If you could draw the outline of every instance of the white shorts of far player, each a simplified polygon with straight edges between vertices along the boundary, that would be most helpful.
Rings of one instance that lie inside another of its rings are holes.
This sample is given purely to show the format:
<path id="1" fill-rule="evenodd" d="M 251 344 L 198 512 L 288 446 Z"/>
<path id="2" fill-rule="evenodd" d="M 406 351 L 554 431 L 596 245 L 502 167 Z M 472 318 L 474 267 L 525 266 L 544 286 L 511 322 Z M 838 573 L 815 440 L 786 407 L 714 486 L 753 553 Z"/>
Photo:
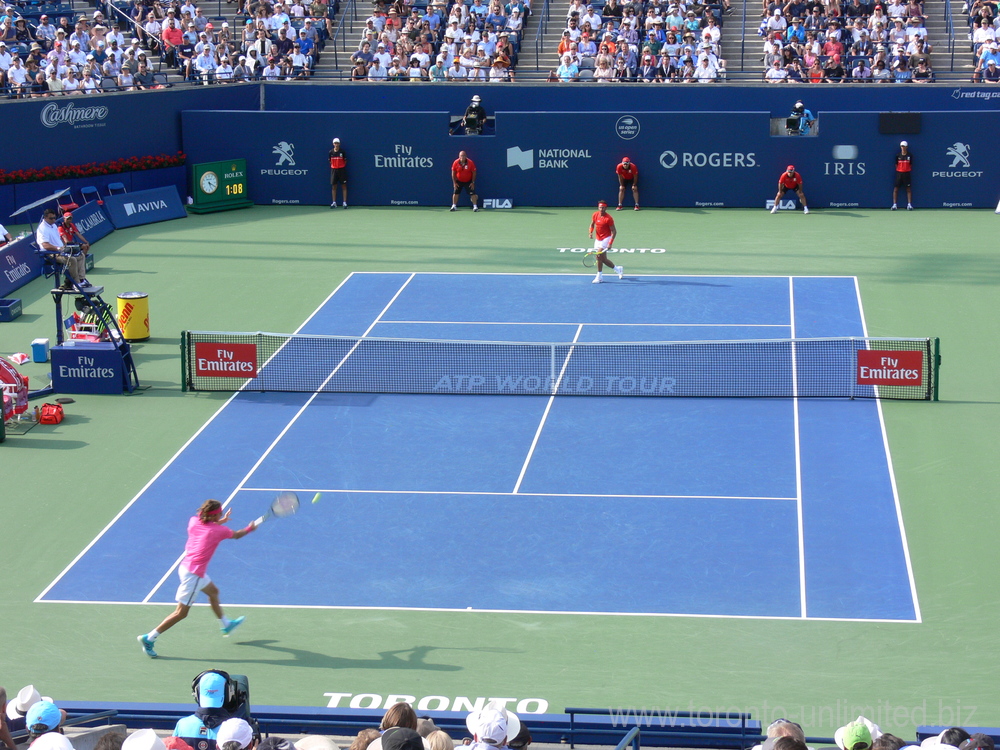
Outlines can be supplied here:
<path id="1" fill-rule="evenodd" d="M 175 597 L 175 601 L 185 606 L 191 606 L 200 591 L 212 583 L 211 579 L 207 573 L 203 576 L 197 576 L 182 565 L 178 567 L 178 573 L 180 581 Z"/>
<path id="2" fill-rule="evenodd" d="M 603 239 L 594 239 L 594 250 L 605 251 L 609 249 L 611 244 L 612 238 L 611 236 Z"/>

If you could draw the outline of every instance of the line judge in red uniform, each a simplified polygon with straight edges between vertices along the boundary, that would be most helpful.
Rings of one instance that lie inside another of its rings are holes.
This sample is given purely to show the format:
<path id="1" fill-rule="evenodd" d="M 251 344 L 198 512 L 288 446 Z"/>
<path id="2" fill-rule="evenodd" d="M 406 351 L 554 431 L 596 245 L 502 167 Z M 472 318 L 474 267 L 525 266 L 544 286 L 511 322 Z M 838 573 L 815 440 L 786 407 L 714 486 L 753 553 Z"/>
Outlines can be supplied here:
<path id="1" fill-rule="evenodd" d="M 347 209 L 347 190 L 346 155 L 345 151 L 341 148 L 341 142 L 339 138 L 334 138 L 332 142 L 332 148 L 329 153 L 331 176 L 332 202 L 330 207 L 335 208 L 337 204 L 337 199 L 338 185 L 342 186 L 343 204 L 343 208 Z"/>
<path id="2" fill-rule="evenodd" d="M 607 212 L 607 202 L 602 200 L 598 204 L 598 210 L 593 213 L 589 232 L 589 236 L 595 240 L 594 249 L 597 253 L 597 273 L 592 283 L 602 283 L 602 269 L 605 265 L 612 269 L 621 280 L 623 273 L 623 267 L 613 265 L 607 258 L 607 251 L 614 241 L 617 235 L 617 230 L 613 219 Z"/>
<path id="3" fill-rule="evenodd" d="M 773 214 L 778 211 L 781 198 L 789 191 L 795 191 L 802 205 L 804 214 L 808 214 L 809 210 L 807 206 L 806 198 L 803 191 L 803 182 L 802 177 L 795 169 L 794 165 L 788 165 L 785 172 L 782 173 L 778 181 L 778 189 L 771 212 Z"/>
<path id="4" fill-rule="evenodd" d="M 912 167 L 912 155 L 908 150 L 908 144 L 905 140 L 900 142 L 900 151 L 895 157 L 895 168 L 896 172 L 893 193 L 893 202 L 890 210 L 897 210 L 897 195 L 900 187 L 905 187 L 907 198 L 907 210 L 912 210 L 912 189 L 911 185 Z"/>
<path id="5" fill-rule="evenodd" d="M 616 167 L 616 173 L 619 181 L 618 202 L 616 210 L 623 210 L 623 200 L 626 189 L 631 188 L 634 204 L 634 210 L 639 211 L 639 195 L 637 183 L 638 175 L 638 168 L 630 161 L 629 157 L 624 157 L 622 161 Z"/>
<path id="6" fill-rule="evenodd" d="M 459 153 L 459 157 L 453 162 L 451 170 L 453 185 L 453 199 L 450 211 L 456 211 L 458 199 L 462 191 L 466 191 L 470 196 L 473 211 L 479 211 L 475 189 L 476 167 L 464 150 Z"/>

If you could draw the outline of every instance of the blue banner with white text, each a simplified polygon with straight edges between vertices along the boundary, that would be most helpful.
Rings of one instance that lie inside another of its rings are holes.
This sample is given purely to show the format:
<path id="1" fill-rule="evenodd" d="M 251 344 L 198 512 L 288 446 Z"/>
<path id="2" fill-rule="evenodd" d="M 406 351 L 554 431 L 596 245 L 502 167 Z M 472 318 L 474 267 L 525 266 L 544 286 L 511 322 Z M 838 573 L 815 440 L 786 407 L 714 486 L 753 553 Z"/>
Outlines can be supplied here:
<path id="1" fill-rule="evenodd" d="M 104 207 L 115 228 L 119 229 L 179 218 L 185 218 L 187 214 L 175 184 L 169 186 L 109 196 L 104 202 Z"/>
<path id="2" fill-rule="evenodd" d="M 477 165 L 476 190 L 486 209 L 516 206 L 589 206 L 601 199 L 616 202 L 619 187 L 614 168 L 626 155 L 637 165 L 641 204 L 650 207 L 772 207 L 780 174 L 790 163 L 803 175 L 806 198 L 813 209 L 889 208 L 895 177 L 895 160 L 901 138 L 907 140 L 913 156 L 913 191 L 916 207 L 994 207 L 1000 190 L 1000 162 L 992 158 L 996 112 L 924 112 L 916 134 L 881 134 L 878 112 L 826 112 L 820 115 L 817 136 L 785 135 L 783 125 L 775 136 L 770 112 L 497 112 L 495 136 L 451 136 L 447 112 L 237 112 L 189 111 L 183 113 L 184 147 L 192 163 L 212 161 L 231 155 L 231 132 L 243 132 L 250 197 L 257 204 L 328 204 L 331 198 L 327 157 L 332 137 L 339 137 L 346 152 L 350 202 L 362 205 L 449 205 L 451 198 L 450 165 L 463 150 Z M 781 209 L 797 207 L 791 193 L 780 204 Z"/>
<path id="3" fill-rule="evenodd" d="M 34 238 L 31 234 L 21 239 L 16 240 L 0 248 L 0 298 L 4 297 L 41 275 L 43 263 L 42 259 L 35 251 L 33 243 Z"/>
<path id="4" fill-rule="evenodd" d="M 86 239 L 88 243 L 93 244 L 114 231 L 114 227 L 101 205 L 97 201 L 92 201 L 73 211 L 73 220 L 78 230 Z"/>

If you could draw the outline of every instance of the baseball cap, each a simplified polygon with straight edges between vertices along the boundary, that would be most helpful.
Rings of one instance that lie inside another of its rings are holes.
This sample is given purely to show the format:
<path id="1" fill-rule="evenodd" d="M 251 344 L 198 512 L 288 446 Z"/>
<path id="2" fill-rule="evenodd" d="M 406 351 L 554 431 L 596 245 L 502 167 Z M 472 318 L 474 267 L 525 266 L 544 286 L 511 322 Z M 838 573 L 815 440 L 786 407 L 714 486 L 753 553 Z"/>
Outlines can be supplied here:
<path id="1" fill-rule="evenodd" d="M 202 676 L 198 683 L 198 704 L 203 708 L 221 708 L 225 699 L 226 678 L 222 675 L 216 672 L 208 672 Z"/>
<path id="2" fill-rule="evenodd" d="M 873 740 L 872 731 L 866 723 L 860 719 L 851 722 L 837 730 L 835 737 L 836 744 L 843 750 L 866 750 L 871 747 Z"/>
<path id="3" fill-rule="evenodd" d="M 339 143 L 342 141 L 338 138 L 334 138 L 332 142 L 335 144 Z"/>
<path id="4" fill-rule="evenodd" d="M 417 731 L 403 727 L 392 727 L 383 733 L 381 738 L 382 746 L 382 750 L 424 750 L 423 739 Z"/>
<path id="5" fill-rule="evenodd" d="M 504 743 L 505 738 L 514 738 L 520 732 L 521 722 L 515 714 L 507 710 L 500 701 L 491 701 L 482 708 L 469 714 L 466 719 L 466 724 L 468 728 L 479 742 L 491 745 L 498 746 Z M 607 201 L 601 200 L 597 206 L 607 206 Z"/>
<path id="6" fill-rule="evenodd" d="M 786 167 L 786 171 L 795 171 L 795 169 L 794 165 L 791 165 L 791 164 Z"/>
<path id="7" fill-rule="evenodd" d="M 899 145 L 902 147 L 906 147 L 908 146 L 908 142 L 904 140 L 902 141 L 901 141 Z"/>
<path id="8" fill-rule="evenodd" d="M 40 700 L 31 705 L 25 716 L 25 725 L 31 731 L 38 734 L 51 731 L 57 728 L 62 720 L 62 713 L 58 707 L 50 701 Z"/>
<path id="9" fill-rule="evenodd" d="M 156 733 L 153 729 L 147 728 L 137 730 L 127 737 L 122 744 L 122 750 L 166 750 L 164 742 Z"/>
<path id="10" fill-rule="evenodd" d="M 237 718 L 232 718 L 223 722 L 219 727 L 216 740 L 218 748 L 224 746 L 226 742 L 233 741 L 238 742 L 241 748 L 247 748 L 253 740 L 253 731 L 249 725 L 245 720 Z"/>
<path id="11" fill-rule="evenodd" d="M 993 738 L 989 735 L 982 733 L 975 733 L 968 739 L 962 742 L 960 746 L 960 750 L 994 750 L 995 744 Z"/>

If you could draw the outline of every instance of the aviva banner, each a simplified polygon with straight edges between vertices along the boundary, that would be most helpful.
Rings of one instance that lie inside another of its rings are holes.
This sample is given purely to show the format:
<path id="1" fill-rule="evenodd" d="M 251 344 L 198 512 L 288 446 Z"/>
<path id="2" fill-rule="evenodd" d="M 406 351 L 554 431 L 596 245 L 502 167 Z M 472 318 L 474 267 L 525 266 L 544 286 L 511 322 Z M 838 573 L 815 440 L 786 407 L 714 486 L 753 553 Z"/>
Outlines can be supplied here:
<path id="1" fill-rule="evenodd" d="M 187 215 L 175 185 L 115 195 L 105 198 L 104 207 L 116 229 L 187 217 Z"/>

